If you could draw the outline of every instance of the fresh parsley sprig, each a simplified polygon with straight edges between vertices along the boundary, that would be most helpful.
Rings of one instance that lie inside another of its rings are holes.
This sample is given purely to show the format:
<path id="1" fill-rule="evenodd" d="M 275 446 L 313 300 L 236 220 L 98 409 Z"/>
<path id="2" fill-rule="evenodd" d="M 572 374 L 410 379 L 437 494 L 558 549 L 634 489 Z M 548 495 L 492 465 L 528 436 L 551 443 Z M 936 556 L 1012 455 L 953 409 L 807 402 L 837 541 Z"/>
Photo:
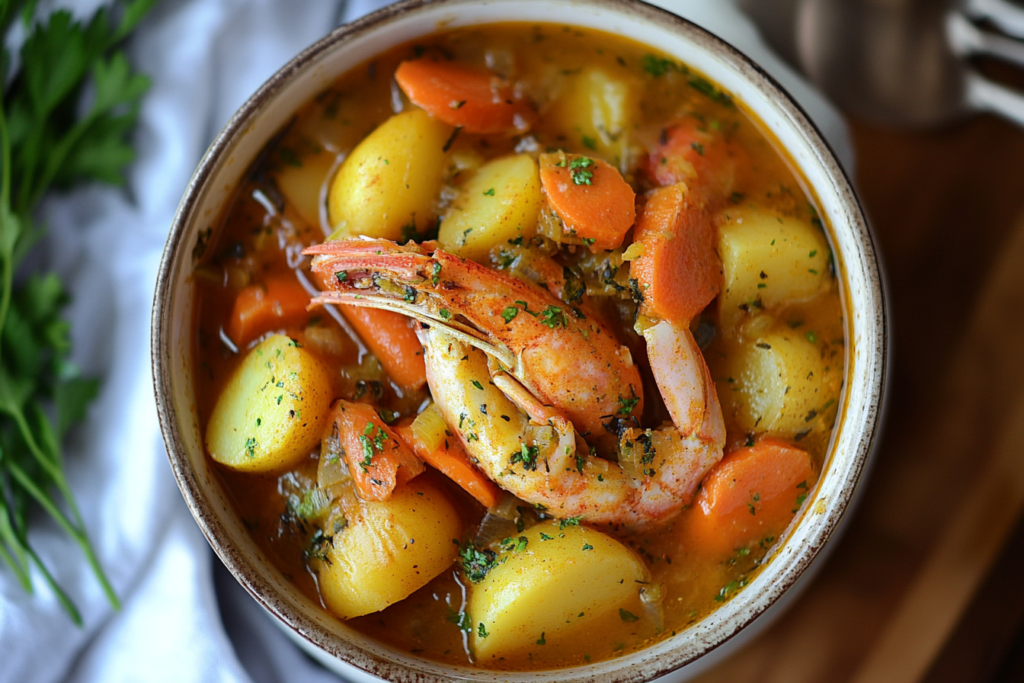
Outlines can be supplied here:
<path id="1" fill-rule="evenodd" d="M 20 50 L 17 69 L 11 73 L 13 60 L 5 47 L 0 53 L 0 556 L 26 591 L 32 592 L 31 568 L 34 564 L 76 624 L 82 624 L 79 612 L 29 544 L 28 528 L 33 506 L 41 507 L 79 546 L 114 608 L 120 604 L 91 546 L 64 472 L 61 442 L 70 427 L 81 420 L 98 390 L 97 380 L 84 378 L 70 361 L 69 324 L 60 315 L 69 297 L 56 274 L 18 271 L 25 256 L 46 231 L 32 220 L 35 207 L 48 191 L 92 181 L 121 185 L 123 168 L 134 158 L 130 138 L 149 79 L 133 73 L 119 46 L 157 0 L 131 0 L 98 10 L 88 22 L 77 21 L 68 10 L 59 10 L 40 20 L 35 20 L 36 1 L 0 0 L 0 31 L 5 41 L 16 21 L 22 21 L 27 36 Z"/>

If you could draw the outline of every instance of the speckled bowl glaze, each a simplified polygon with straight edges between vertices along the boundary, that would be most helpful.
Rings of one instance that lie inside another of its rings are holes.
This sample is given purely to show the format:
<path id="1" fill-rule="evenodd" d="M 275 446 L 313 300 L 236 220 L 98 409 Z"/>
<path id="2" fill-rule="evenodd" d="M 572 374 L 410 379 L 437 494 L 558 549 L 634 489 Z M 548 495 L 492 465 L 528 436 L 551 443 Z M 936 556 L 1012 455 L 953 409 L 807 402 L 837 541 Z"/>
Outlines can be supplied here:
<path id="1" fill-rule="evenodd" d="M 222 561 L 249 593 L 284 625 L 288 633 L 331 668 L 352 680 L 437 681 L 456 679 L 479 681 L 648 681 L 662 676 L 681 681 L 743 640 L 789 600 L 811 572 L 850 509 L 880 431 L 888 351 L 886 314 L 881 271 L 870 230 L 850 183 L 825 141 L 798 105 L 769 76 L 735 49 L 697 26 L 655 7 L 631 0 L 582 0 L 560 3 L 549 0 L 407 0 L 338 29 L 291 60 L 242 107 L 212 145 L 194 174 L 175 216 L 159 272 L 152 321 L 152 364 L 160 420 L 173 473 L 199 526 Z M 710 76 L 743 103 L 783 145 L 807 182 L 828 224 L 847 306 L 847 378 L 838 419 L 824 473 L 805 507 L 775 551 L 773 559 L 750 585 L 701 622 L 640 652 L 582 667 L 536 672 L 495 672 L 436 663 L 396 649 L 352 630 L 298 590 L 259 551 L 231 505 L 204 451 L 193 395 L 193 250 L 261 149 L 300 106 L 348 70 L 390 47 L 447 28 L 504 21 L 531 21 L 574 25 L 628 36 L 674 56 Z"/>

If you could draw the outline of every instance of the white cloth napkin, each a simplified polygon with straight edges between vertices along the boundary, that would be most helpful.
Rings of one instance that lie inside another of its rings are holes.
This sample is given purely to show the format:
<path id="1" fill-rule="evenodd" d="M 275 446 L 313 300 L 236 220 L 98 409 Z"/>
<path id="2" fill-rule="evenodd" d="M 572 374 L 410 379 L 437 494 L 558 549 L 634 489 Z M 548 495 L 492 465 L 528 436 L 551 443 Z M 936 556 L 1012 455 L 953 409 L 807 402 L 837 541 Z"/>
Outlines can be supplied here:
<path id="1" fill-rule="evenodd" d="M 133 63 L 154 82 L 142 108 L 137 139 L 138 156 L 124 191 L 96 186 L 47 200 L 39 218 L 51 228 L 43 259 L 61 274 L 75 298 L 68 312 L 73 325 L 76 362 L 89 374 L 103 377 L 103 389 L 85 424 L 73 433 L 67 445 L 68 476 L 97 552 L 124 604 L 120 612 L 113 612 L 73 543 L 42 515 L 33 524 L 32 544 L 83 613 L 85 627 L 75 628 L 37 575 L 35 596 L 26 595 L 7 570 L 0 565 L 0 683 L 160 681 L 191 682 L 336 681 L 335 677 L 301 653 L 214 559 L 171 478 L 156 418 L 149 364 L 149 324 L 156 269 L 174 211 L 195 166 L 216 133 L 251 93 L 290 57 L 338 24 L 386 4 L 383 0 L 304 0 L 164 0 L 140 26 L 129 48 Z M 730 3 L 713 0 L 664 0 L 659 3 L 707 27 L 744 50 L 789 88 L 821 127 L 844 162 L 852 161 L 846 130 L 832 109 L 765 48 L 753 28 Z M 89 16 L 101 0 L 57 3 L 72 7 L 78 16 Z"/>

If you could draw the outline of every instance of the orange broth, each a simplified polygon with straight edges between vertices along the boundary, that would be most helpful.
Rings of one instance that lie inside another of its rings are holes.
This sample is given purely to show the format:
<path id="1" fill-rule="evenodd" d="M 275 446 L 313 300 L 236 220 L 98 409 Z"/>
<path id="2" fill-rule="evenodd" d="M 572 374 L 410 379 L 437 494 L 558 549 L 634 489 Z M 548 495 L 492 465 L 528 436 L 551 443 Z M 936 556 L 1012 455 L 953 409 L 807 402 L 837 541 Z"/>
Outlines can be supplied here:
<path id="1" fill-rule="evenodd" d="M 204 429 L 218 396 L 244 354 L 227 335 L 228 320 L 238 292 L 271 276 L 309 270 L 301 248 L 324 240 L 327 229 L 323 201 L 330 175 L 347 152 L 398 108 L 411 107 L 391 78 L 400 61 L 437 50 L 447 58 L 514 74 L 516 84 L 540 113 L 528 135 L 458 135 L 450 142 L 452 155 L 491 159 L 525 149 L 534 154 L 555 149 L 602 158 L 621 170 L 640 200 L 655 183 L 640 169 L 668 122 L 687 117 L 724 136 L 743 154 L 725 211 L 749 205 L 822 226 L 802 180 L 760 122 L 706 79 L 639 43 L 603 33 L 555 25 L 506 24 L 449 31 L 398 47 L 353 70 L 302 108 L 256 162 L 222 217 L 197 246 L 196 393 Z M 523 670 L 579 665 L 639 650 L 700 620 L 748 584 L 779 539 L 773 534 L 723 560 L 688 545 L 680 528 L 696 509 L 688 506 L 675 520 L 646 530 L 616 534 L 643 559 L 660 591 L 660 616 L 637 601 L 624 612 L 607 613 L 570 638 L 549 639 L 516 656 L 486 662 L 488 668 Z M 306 553 L 315 526 L 294 512 L 317 479 L 318 448 L 299 467 L 272 475 L 254 475 L 216 468 L 241 518 L 269 559 L 314 600 L 318 599 L 317 575 Z M 474 664 L 467 633 L 460 627 L 468 582 L 455 565 L 409 597 L 377 613 L 348 620 L 351 627 L 397 647 L 436 660 L 458 664 Z M 275 332 L 288 332 L 332 369 L 335 396 L 350 399 L 369 398 L 398 417 L 414 417 L 429 398 L 428 390 L 405 392 L 391 382 L 348 325 L 334 312 L 320 308 L 296 315 L 247 345 Z M 756 324 L 765 329 L 791 330 L 829 362 L 818 409 L 808 412 L 806 432 L 795 437 L 821 472 L 836 415 L 846 352 L 839 282 L 831 271 L 827 289 L 813 299 L 782 305 Z M 615 138 L 596 139 L 565 126 L 559 94 L 577 73 L 598 68 L 633 91 L 632 125 Z M 709 305 L 694 326 L 726 409 L 727 453 L 763 434 L 743 430 L 729 406 L 736 379 L 727 376 L 731 354 L 752 341 L 719 330 L 716 303 Z M 641 338 L 632 329 L 637 305 L 626 299 L 607 297 L 596 304 L 642 366 L 646 358 Z M 582 271 L 588 288 L 606 288 L 608 257 L 579 245 L 562 245 L 559 258 Z M 427 472 L 454 500 L 469 538 L 484 516 L 484 507 L 429 467 Z M 646 367 L 644 425 L 656 425 L 668 416 Z M 440 215 L 467 174 L 452 167 L 439 201 Z M 297 190 L 288 170 L 304 172 L 307 181 Z M 282 189 L 288 182 L 291 196 L 305 196 L 300 203 L 291 202 Z M 495 249 L 491 262 L 501 268 L 504 256 Z"/>

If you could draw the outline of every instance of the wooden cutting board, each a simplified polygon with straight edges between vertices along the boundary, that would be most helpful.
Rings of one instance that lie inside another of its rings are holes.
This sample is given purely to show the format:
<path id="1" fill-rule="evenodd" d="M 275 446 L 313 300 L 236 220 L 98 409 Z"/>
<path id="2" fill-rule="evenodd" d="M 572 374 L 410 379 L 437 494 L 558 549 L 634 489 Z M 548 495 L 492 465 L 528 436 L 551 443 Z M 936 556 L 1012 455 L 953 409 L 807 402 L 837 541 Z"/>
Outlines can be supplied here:
<path id="1" fill-rule="evenodd" d="M 991 681 L 992 657 L 1007 653 L 962 654 L 990 642 L 1011 643 L 1024 618 L 1024 600 L 1001 600 L 978 590 L 1024 592 L 1020 579 L 996 586 L 984 583 L 1024 506 L 1024 131 L 990 117 L 980 117 L 937 133 L 890 133 L 853 123 L 858 163 L 856 183 L 886 259 L 894 325 L 894 360 L 888 425 L 865 496 L 846 533 L 818 577 L 792 609 L 738 655 L 698 679 L 702 683 L 907 683 L 945 679 L 934 663 L 949 661 L 952 646 L 961 665 L 952 681 Z M 951 636 L 972 603 L 971 642 Z M 1009 603 L 1018 612 L 1006 616 Z"/>

